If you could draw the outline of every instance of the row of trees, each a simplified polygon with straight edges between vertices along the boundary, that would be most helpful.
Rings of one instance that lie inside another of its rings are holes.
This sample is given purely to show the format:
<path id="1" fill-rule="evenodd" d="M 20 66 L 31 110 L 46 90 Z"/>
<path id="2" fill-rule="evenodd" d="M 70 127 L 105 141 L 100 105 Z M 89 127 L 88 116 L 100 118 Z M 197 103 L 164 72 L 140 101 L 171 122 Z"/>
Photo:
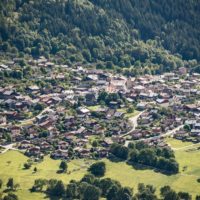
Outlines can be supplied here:
<path id="1" fill-rule="evenodd" d="M 113 160 L 113 156 L 118 158 L 119 159 L 123 160 L 128 161 L 128 163 L 134 166 L 138 164 L 142 166 L 151 167 L 161 170 L 161 172 L 169 174 L 173 173 L 174 174 L 178 173 L 179 169 L 179 166 L 175 159 L 173 151 L 167 148 L 162 148 L 150 147 L 144 143 L 143 142 L 140 142 L 135 144 L 129 144 L 129 148 L 119 144 L 113 144 L 110 149 L 111 157 Z"/>
<path id="2" fill-rule="evenodd" d="M 33 192 L 45 192 L 48 196 L 52 197 L 56 196 L 58 198 L 70 199 L 93 200 L 98 200 L 102 198 L 109 200 L 131 200 L 129 199 L 138 200 L 156 200 L 160 199 L 165 200 L 191 200 L 192 198 L 190 194 L 186 192 L 176 192 L 169 186 L 165 186 L 160 189 L 160 198 L 156 194 L 156 189 L 151 185 L 138 184 L 138 188 L 137 193 L 133 194 L 133 189 L 129 187 L 124 187 L 117 181 L 113 180 L 109 178 L 99 178 L 99 176 L 103 176 L 105 172 L 105 163 L 101 162 L 93 163 L 88 170 L 88 171 L 93 173 L 91 174 L 87 174 L 79 181 L 71 180 L 69 184 L 65 185 L 62 181 L 53 179 L 49 180 L 39 179 L 35 180 L 35 182 L 31 190 Z M 199 200 L 199 196 L 197 196 L 195 200 Z"/>

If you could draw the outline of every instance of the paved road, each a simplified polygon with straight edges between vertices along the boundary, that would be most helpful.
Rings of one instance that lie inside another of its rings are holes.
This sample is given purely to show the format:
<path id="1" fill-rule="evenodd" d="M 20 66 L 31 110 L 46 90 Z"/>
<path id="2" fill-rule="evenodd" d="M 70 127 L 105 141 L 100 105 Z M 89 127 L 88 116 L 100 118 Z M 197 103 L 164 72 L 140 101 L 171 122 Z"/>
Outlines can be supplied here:
<path id="1" fill-rule="evenodd" d="M 128 135 L 129 135 L 135 130 L 138 125 L 138 121 L 137 123 L 139 116 L 140 118 L 141 114 L 142 114 L 146 111 L 142 111 L 144 112 L 141 112 L 137 115 L 133 117 L 129 118 L 129 120 L 131 123 L 133 127 L 131 130 L 124 134 L 119 137 L 123 137 L 122 138 L 127 136 Z"/>
<path id="2" fill-rule="evenodd" d="M 50 106 L 46 108 L 42 111 L 36 116 L 30 119 L 29 119 L 18 121 L 18 124 L 15 125 L 19 126 L 23 126 L 29 124 L 31 124 L 35 119 L 36 121 L 36 117 L 38 117 L 42 115 L 44 113 L 48 111 L 51 111 Z M 7 125 L 0 125 L 0 128 L 5 128 L 11 125 L 9 124 L 5 124 Z"/>
<path id="3" fill-rule="evenodd" d="M 195 143 L 197 144 L 193 144 L 182 147 L 178 148 L 171 148 L 176 151 L 181 150 L 189 149 L 191 147 L 197 147 L 195 146 L 200 147 L 200 143 Z"/>
<path id="4" fill-rule="evenodd" d="M 184 127 L 184 125 L 181 125 L 177 127 L 172 130 L 170 130 L 165 133 L 158 136 L 154 136 L 149 138 L 144 138 L 136 141 L 147 141 L 155 139 L 158 139 L 170 136 L 174 135 L 176 132 L 177 131 Z"/>
<path id="5" fill-rule="evenodd" d="M 177 131 L 184 127 L 184 125 L 181 125 L 177 127 L 172 130 L 170 130 L 165 133 L 158 136 L 155 136 L 147 138 L 143 138 L 138 140 L 133 140 L 135 141 L 133 142 L 145 141 L 143 142 L 148 141 L 149 141 L 162 138 L 174 135 L 176 132 Z M 127 141 L 125 142 L 125 146 L 128 146 L 129 143 L 132 142 L 134 141 Z M 132 129 L 131 131 L 133 131 Z"/>
<path id="6" fill-rule="evenodd" d="M 42 111 L 36 116 L 30 119 L 24 120 L 19 121 L 19 127 L 21 125 L 30 123 L 34 121 L 34 119 L 35 121 L 37 117 L 39 117 L 44 113 L 48 111 L 51 111 L 50 107 L 45 108 L 43 111 Z"/>
<path id="7" fill-rule="evenodd" d="M 0 147 L 1 147 L 5 149 L 1 151 L 2 154 L 7 152 L 9 150 L 17 150 L 19 149 L 12 147 L 17 143 L 11 143 L 13 144 L 5 145 L 0 145 Z"/>

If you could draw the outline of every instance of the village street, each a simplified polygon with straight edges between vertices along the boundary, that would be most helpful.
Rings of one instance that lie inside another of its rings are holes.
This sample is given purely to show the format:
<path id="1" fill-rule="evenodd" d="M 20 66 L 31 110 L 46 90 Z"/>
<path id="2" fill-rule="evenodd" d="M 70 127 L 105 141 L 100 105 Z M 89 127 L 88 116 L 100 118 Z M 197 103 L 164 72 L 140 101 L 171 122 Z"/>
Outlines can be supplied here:
<path id="1" fill-rule="evenodd" d="M 16 143 L 12 143 L 8 145 L 0 145 L 0 147 L 4 148 L 1 152 L 1 154 L 5 153 L 9 150 L 19 150 L 13 147 Z"/>
<path id="2" fill-rule="evenodd" d="M 17 125 L 21 126 L 31 123 L 35 120 L 36 120 L 36 118 L 41 116 L 43 114 L 48 111 L 51 111 L 50 106 L 47 107 L 36 116 L 30 119 L 23 120 L 19 121 L 19 124 Z"/>
<path id="3" fill-rule="evenodd" d="M 182 147 L 178 148 L 172 148 L 172 150 L 176 151 L 183 150 L 187 150 L 194 147 L 195 148 L 196 147 L 200 147 L 200 143 L 195 143 L 197 144 L 193 144 Z"/>
<path id="4" fill-rule="evenodd" d="M 43 114 L 48 111 L 51 111 L 50 106 L 47 107 L 36 116 L 30 119 L 22 120 L 18 122 L 17 126 L 23 127 L 23 126 L 28 124 L 32 124 L 35 119 L 36 121 L 36 118 L 41 116 Z M 0 128 L 5 128 L 9 126 L 9 124 L 5 124 L 7 125 L 0 125 Z"/>
<path id="5" fill-rule="evenodd" d="M 182 129 L 184 125 L 181 125 L 172 130 L 167 131 L 167 132 L 158 136 L 148 137 L 150 138 L 145 138 L 137 140 L 136 141 L 142 141 L 146 142 L 144 141 L 149 141 L 157 139 L 163 138 L 174 135 L 176 132 L 177 131 L 181 129 L 181 127 Z M 134 126 L 133 129 L 126 134 L 124 135 L 126 136 L 130 134 L 131 132 L 131 131 L 135 130 Z M 132 141 L 126 141 L 125 144 L 125 146 L 129 146 L 127 145 Z M 140 113 L 139 116 L 136 116 L 138 120 L 138 117 L 143 113 Z M 137 126 L 137 121 L 135 123 Z"/>
<path id="6" fill-rule="evenodd" d="M 139 117 L 146 111 L 142 111 L 144 112 L 141 112 L 137 115 L 133 117 L 129 118 L 129 122 L 130 121 L 133 128 L 129 131 L 121 136 L 119 137 L 123 137 L 122 138 L 127 136 L 133 132 L 136 128 L 138 126 L 138 122 L 137 122 Z"/>

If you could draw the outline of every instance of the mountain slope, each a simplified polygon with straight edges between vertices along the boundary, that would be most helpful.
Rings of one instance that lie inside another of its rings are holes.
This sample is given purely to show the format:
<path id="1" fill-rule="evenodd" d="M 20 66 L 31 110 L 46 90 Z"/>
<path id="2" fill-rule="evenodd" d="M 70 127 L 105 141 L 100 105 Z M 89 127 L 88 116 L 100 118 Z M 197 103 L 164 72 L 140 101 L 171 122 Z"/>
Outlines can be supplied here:
<path id="1" fill-rule="evenodd" d="M 2 0 L 0 3 L 0 41 L 2 41 L 0 47 L 1 53 L 8 53 L 15 54 L 21 52 L 35 56 L 53 54 L 67 62 L 97 62 L 101 61 L 105 62 L 109 62 L 108 66 L 113 64 L 123 67 L 133 65 L 148 64 L 148 63 L 166 66 L 165 61 L 169 56 L 173 57 L 171 61 L 177 65 L 177 60 L 188 60 L 193 59 L 200 60 L 200 18 L 198 17 L 200 13 L 200 0 L 175 0 L 77 0 L 39 0 L 35 1 L 25 0 Z M 157 48 L 156 53 L 152 48 Z"/>

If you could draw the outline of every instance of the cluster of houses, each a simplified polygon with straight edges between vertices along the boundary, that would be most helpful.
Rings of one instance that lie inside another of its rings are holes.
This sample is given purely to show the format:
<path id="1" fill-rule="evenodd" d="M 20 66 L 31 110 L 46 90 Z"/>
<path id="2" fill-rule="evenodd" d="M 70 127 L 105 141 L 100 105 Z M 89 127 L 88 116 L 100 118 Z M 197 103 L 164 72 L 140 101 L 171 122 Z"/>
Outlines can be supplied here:
<path id="1" fill-rule="evenodd" d="M 200 84 L 200 74 L 187 74 L 187 68 L 181 67 L 177 73 L 166 73 L 162 75 L 146 75 L 136 78 L 127 77 L 104 70 L 89 68 L 84 68 L 80 66 L 69 67 L 66 65 L 57 65 L 43 57 L 36 60 L 29 60 L 28 63 L 33 70 L 33 74 L 28 85 L 25 86 L 23 91 L 19 90 L 17 85 L 8 85 L 0 88 L 0 144 L 6 144 L 12 142 L 17 142 L 17 147 L 25 152 L 29 156 L 42 157 L 43 155 L 50 154 L 52 158 L 66 159 L 76 157 L 107 156 L 109 146 L 114 142 L 125 144 L 127 139 L 137 140 L 159 136 L 179 126 L 184 125 L 184 129 L 178 130 L 173 136 L 179 139 L 183 139 L 199 141 L 200 135 L 200 107 L 197 100 L 200 99 L 200 88 L 196 87 Z M 131 131 L 133 126 L 125 116 L 125 112 L 119 111 L 122 108 L 127 109 L 130 105 L 136 109 L 143 112 L 138 119 L 138 127 Z M 124 100 L 119 102 L 114 100 L 107 105 L 101 106 L 98 98 L 101 91 L 109 93 L 117 93 Z M 12 71 L 12 66 L 16 66 L 17 60 L 0 64 L 0 69 L 5 70 L 8 68 Z M 51 87 L 41 86 L 38 80 L 42 80 L 51 84 Z M 98 146 L 91 145 L 91 138 L 98 138 Z M 155 144 L 163 145 L 163 141 L 159 139 L 154 140 Z M 45 74 L 42 74 L 41 69 L 46 69 Z M 163 112 L 163 109 L 172 111 L 171 113 L 167 112 Z M 120 137 L 128 133 L 129 137 Z M 97 106 L 95 110 L 89 108 Z M 67 83 L 67 87 L 62 85 Z"/>

